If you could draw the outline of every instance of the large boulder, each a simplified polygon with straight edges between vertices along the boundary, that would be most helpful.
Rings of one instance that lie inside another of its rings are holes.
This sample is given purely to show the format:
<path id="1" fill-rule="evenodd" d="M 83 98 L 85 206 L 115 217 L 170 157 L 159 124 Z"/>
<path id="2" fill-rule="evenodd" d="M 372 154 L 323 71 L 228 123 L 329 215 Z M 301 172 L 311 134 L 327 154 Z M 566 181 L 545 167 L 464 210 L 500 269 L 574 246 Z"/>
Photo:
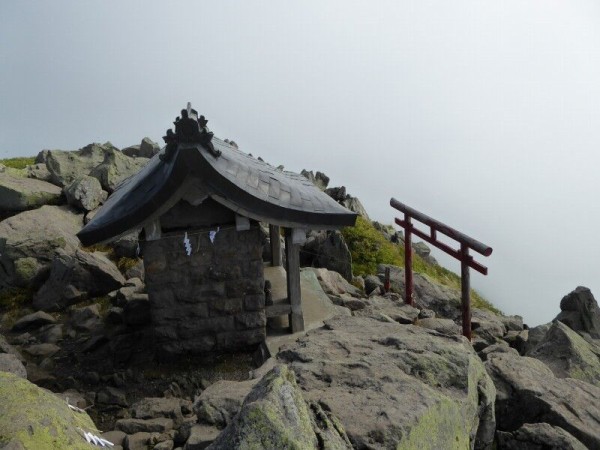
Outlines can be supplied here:
<path id="1" fill-rule="evenodd" d="M 498 444 L 497 448 L 503 450 L 585 450 L 588 448 L 570 434 L 558 426 L 554 426 L 544 423 L 536 423 L 534 424 L 525 424 L 517 430 L 510 432 L 497 432 L 497 438 Z"/>
<path id="2" fill-rule="evenodd" d="M 122 287 L 126 281 L 114 263 L 100 252 L 87 252 L 78 248 L 73 255 L 59 250 L 52 263 L 50 274 L 47 280 L 34 296 L 33 303 L 34 307 L 46 311 L 58 311 L 85 298 L 101 297 Z"/>
<path id="3" fill-rule="evenodd" d="M 8 372 L 25 379 L 27 378 L 27 372 L 24 365 L 18 357 L 13 354 L 7 353 L 0 353 L 0 372 Z M 0 437 L 1 435 L 1 429 L 0 431 Z"/>
<path id="4" fill-rule="evenodd" d="M 40 161 L 44 160 L 50 174 L 51 182 L 62 187 L 66 186 L 82 175 L 89 175 L 90 171 L 103 162 L 107 151 L 114 149 L 111 143 L 102 144 L 92 143 L 76 151 L 49 150 L 41 153 L 37 156 Z"/>
<path id="5" fill-rule="evenodd" d="M 263 377 L 245 399 L 240 412 L 208 448 L 214 450 L 228 450 L 262 448 L 287 450 L 328 448 L 343 449 L 352 449 L 341 427 L 336 429 L 331 421 L 325 422 L 328 418 L 323 412 L 320 423 L 323 433 L 318 427 L 311 410 L 305 402 L 301 391 L 296 382 L 294 374 L 286 365 L 275 367 Z"/>
<path id="6" fill-rule="evenodd" d="M 527 352 L 527 356 L 538 359 L 546 364 L 558 378 L 575 378 L 595 385 L 600 387 L 600 341 L 593 342 L 593 340 L 587 341 L 563 323 L 556 321 L 552 325 L 543 338 L 536 346 Z"/>
<path id="7" fill-rule="evenodd" d="M 346 243 L 342 235 L 339 231 L 322 231 L 309 231 L 305 244 L 300 249 L 300 262 L 301 266 L 323 268 L 340 273 L 348 282 L 352 281 L 352 260 L 350 252 Z"/>
<path id="8" fill-rule="evenodd" d="M 315 274 L 323 290 L 327 295 L 335 297 L 343 296 L 348 297 L 363 297 L 362 293 L 358 288 L 351 284 L 337 272 L 322 268 L 310 268 Z"/>
<path id="9" fill-rule="evenodd" d="M 129 157 L 136 157 L 151 158 L 160 151 L 160 146 L 149 138 L 145 136 L 142 140 L 140 145 L 136 145 L 132 146 L 122 149 L 122 153 Z"/>
<path id="10" fill-rule="evenodd" d="M 13 374 L 5 372 L 0 372 L 0 444 L 1 448 L 20 449 L 75 449 L 88 450 L 95 448 L 87 442 L 84 436 L 84 432 L 92 433 L 97 436 L 101 435 L 86 412 L 76 412 L 70 409 L 65 401 L 52 393 L 33 384 Z"/>
<path id="11" fill-rule="evenodd" d="M 103 161 L 91 170 L 89 175 L 98 179 L 103 189 L 111 194 L 122 181 L 138 172 L 142 167 L 146 165 L 149 159 L 145 158 L 130 158 L 122 153 L 114 147 L 106 148 Z"/>
<path id="12" fill-rule="evenodd" d="M 208 387 L 196 398 L 193 406 L 193 410 L 197 417 L 200 423 L 217 426 L 219 428 L 223 428 L 230 423 L 241 408 L 244 399 L 259 380 L 251 380 L 240 382 L 225 380 L 219 380 Z"/>
<path id="13" fill-rule="evenodd" d="M 107 193 L 103 191 L 99 181 L 93 177 L 84 175 L 77 178 L 63 189 L 68 203 L 69 204 L 80 210 L 89 211 L 95 210 L 107 197 Z"/>
<path id="14" fill-rule="evenodd" d="M 61 188 L 47 182 L 31 178 L 18 177 L 7 173 L 0 172 L 0 210 L 5 211 L 22 211 L 37 208 L 46 204 L 54 204 L 58 203 L 61 195 Z"/>
<path id="15" fill-rule="evenodd" d="M 466 340 L 459 336 L 442 336 L 437 332 L 409 325 L 401 325 L 393 321 L 381 321 L 368 317 L 338 316 L 326 321 L 324 327 L 310 331 L 294 343 L 282 348 L 277 357 L 279 361 L 289 364 L 296 374 L 306 400 L 317 403 L 336 417 L 346 430 L 354 448 L 409 448 L 432 449 L 447 448 L 450 441 L 453 448 L 484 448 L 492 442 L 495 427 L 494 416 L 495 389 L 480 360 Z"/>
<path id="16" fill-rule="evenodd" d="M 432 310 L 439 316 L 452 319 L 458 319 L 461 314 L 461 305 L 460 301 L 461 295 L 459 291 L 443 285 L 434 282 L 426 275 L 414 272 L 413 277 L 415 302 L 420 308 L 424 308 Z M 405 294 L 405 275 L 404 268 L 392 265 L 384 264 L 377 265 L 377 273 L 382 282 L 385 278 L 385 269 L 390 268 L 390 278 L 391 290 L 399 294 L 404 298 Z"/>
<path id="17" fill-rule="evenodd" d="M 318 188 L 323 191 L 326 189 L 329 183 L 330 179 L 327 175 L 317 170 L 316 175 L 312 170 L 310 171 L 303 169 L 301 172 L 301 174 L 311 181 Z"/>
<path id="18" fill-rule="evenodd" d="M 325 189 L 325 193 L 327 194 L 343 206 L 361 216 L 367 220 L 370 220 L 368 215 L 364 207 L 358 198 L 354 197 L 346 193 L 346 188 L 343 186 L 339 187 L 334 187 Z"/>
<path id="19" fill-rule="evenodd" d="M 593 338 L 600 339 L 600 309 L 597 302 L 588 288 L 580 286 L 563 298 L 560 304 L 561 313 L 554 319 L 563 323 L 573 330 L 579 333 L 587 333 Z"/>
<path id="20" fill-rule="evenodd" d="M 51 206 L 45 205 L 38 209 L 21 213 L 4 220 L 0 224 L 0 290 L 7 287 L 30 287 L 42 277 L 47 274 L 54 257 L 61 251 L 70 254 L 74 254 L 79 245 L 76 235 L 83 225 L 83 216 L 64 206 Z"/>
<path id="21" fill-rule="evenodd" d="M 528 423 L 545 423 L 562 428 L 590 448 L 600 448 L 600 388 L 585 382 L 570 378 L 560 379 L 555 377 L 551 370 L 542 362 L 534 358 L 524 357 L 508 352 L 497 352 L 488 354 L 485 366 L 497 389 L 496 406 L 496 416 L 498 431 L 513 431 Z"/>

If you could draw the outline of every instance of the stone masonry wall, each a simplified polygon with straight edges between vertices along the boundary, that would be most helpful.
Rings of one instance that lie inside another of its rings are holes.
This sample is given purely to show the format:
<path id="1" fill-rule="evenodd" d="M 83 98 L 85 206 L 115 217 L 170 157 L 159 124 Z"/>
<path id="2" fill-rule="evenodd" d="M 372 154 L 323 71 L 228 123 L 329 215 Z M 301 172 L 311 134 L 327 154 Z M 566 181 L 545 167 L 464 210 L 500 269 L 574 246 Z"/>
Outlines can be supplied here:
<path id="1" fill-rule="evenodd" d="M 192 252 L 191 257 L 186 254 L 181 233 L 174 237 L 164 234 L 160 240 L 146 242 L 143 251 L 147 287 L 150 301 L 157 356 L 161 360 L 173 359 L 182 355 L 198 355 L 214 351 L 229 351 L 243 348 L 264 341 L 266 333 L 263 263 L 262 259 L 263 235 L 255 224 L 250 230 L 237 232 L 234 226 L 219 230 L 212 244 L 206 231 L 195 235 L 193 231 L 188 231 Z"/>

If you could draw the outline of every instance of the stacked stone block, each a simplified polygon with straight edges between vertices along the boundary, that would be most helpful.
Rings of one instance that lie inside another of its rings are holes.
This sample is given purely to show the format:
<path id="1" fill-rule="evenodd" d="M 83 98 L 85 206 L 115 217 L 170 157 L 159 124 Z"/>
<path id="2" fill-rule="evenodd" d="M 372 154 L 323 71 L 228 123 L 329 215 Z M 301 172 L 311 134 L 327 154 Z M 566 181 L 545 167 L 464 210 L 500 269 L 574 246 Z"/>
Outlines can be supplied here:
<path id="1" fill-rule="evenodd" d="M 225 227 L 216 234 L 214 242 L 210 241 L 208 231 L 188 231 L 192 252 L 189 257 L 186 253 L 181 233 L 164 234 L 159 240 L 145 242 L 144 261 L 157 354 L 158 358 L 164 360 L 176 358 L 183 355 L 198 355 L 216 351 L 231 351 L 246 348 L 265 340 L 266 326 L 262 253 L 264 237 L 257 225 L 246 231 L 238 231 L 233 227 Z"/>

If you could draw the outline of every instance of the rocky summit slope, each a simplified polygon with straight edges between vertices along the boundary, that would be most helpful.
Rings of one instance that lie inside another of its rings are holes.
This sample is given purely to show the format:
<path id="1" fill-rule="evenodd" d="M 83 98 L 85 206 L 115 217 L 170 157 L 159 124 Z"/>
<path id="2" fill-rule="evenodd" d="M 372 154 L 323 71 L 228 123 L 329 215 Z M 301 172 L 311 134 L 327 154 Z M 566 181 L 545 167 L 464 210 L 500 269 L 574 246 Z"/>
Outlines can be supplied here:
<path id="1" fill-rule="evenodd" d="M 137 255 L 137 232 L 105 246 L 83 249 L 74 235 L 122 180 L 138 170 L 160 149 L 148 139 L 121 151 L 110 144 L 91 144 L 75 152 L 43 151 L 23 169 L 0 165 L 0 438 L 0 449 L 100 448 L 87 432 L 111 442 L 115 449 L 423 449 L 600 449 L 600 308 L 589 290 L 580 286 L 560 301 L 560 312 L 552 323 L 529 329 L 518 316 L 505 316 L 481 300 L 473 310 L 473 342 L 460 336 L 460 308 L 456 277 L 439 267 L 424 244 L 416 243 L 415 308 L 403 303 L 402 235 L 391 227 L 371 222 L 362 204 L 342 187 L 328 188 L 329 179 L 322 173 L 302 172 L 329 195 L 361 216 L 359 225 L 351 232 L 308 232 L 301 254 L 308 298 L 316 298 L 327 316 L 311 318 L 305 333 L 282 335 L 277 323 L 269 323 L 267 342 L 253 353 L 214 355 L 157 366 L 152 350 L 151 318 L 142 261 Z M 392 291 L 386 293 L 382 287 L 386 268 L 392 273 Z M 265 230 L 264 260 L 270 260 L 269 234 Z"/>

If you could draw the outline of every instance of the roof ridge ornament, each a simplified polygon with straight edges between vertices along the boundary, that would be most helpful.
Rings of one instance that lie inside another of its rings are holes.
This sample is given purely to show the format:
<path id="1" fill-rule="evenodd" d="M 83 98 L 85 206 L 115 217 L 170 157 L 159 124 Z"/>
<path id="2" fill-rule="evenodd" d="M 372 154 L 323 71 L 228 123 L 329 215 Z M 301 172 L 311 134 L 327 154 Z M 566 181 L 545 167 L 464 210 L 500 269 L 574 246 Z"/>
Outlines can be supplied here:
<path id="1" fill-rule="evenodd" d="M 175 133 L 172 129 L 168 129 L 163 139 L 167 145 L 164 153 L 160 157 L 161 160 L 168 161 L 172 158 L 179 144 L 184 143 L 191 143 L 199 144 L 210 152 L 216 158 L 221 155 L 221 151 L 215 149 L 212 140 L 214 134 L 207 127 L 208 120 L 202 115 L 198 116 L 198 112 L 191 107 L 191 103 L 187 102 L 187 108 L 181 111 L 181 117 L 177 117 L 174 122 L 175 128 Z"/>

